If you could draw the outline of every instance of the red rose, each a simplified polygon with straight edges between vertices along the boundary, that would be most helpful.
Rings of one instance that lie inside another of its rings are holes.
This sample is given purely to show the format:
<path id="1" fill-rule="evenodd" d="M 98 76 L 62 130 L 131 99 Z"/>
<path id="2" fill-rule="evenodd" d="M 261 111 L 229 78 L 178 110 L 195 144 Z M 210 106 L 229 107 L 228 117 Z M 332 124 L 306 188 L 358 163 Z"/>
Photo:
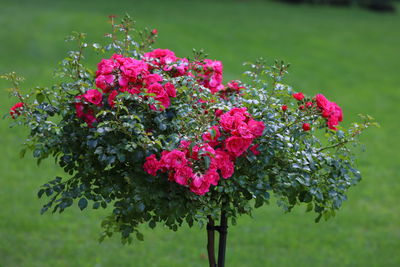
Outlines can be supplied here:
<path id="1" fill-rule="evenodd" d="M 182 167 L 177 169 L 175 173 L 173 179 L 174 177 L 175 182 L 181 185 L 188 185 L 188 181 L 193 177 L 193 170 L 188 166 L 184 166 Z"/>
<path id="2" fill-rule="evenodd" d="M 84 94 L 83 95 L 84 99 L 88 102 L 89 102 L 98 106 L 101 106 L 102 104 L 102 93 L 94 89 L 90 89 Z"/>
<path id="3" fill-rule="evenodd" d="M 302 126 L 303 130 L 305 131 L 309 131 L 311 128 L 309 123 L 304 123 Z"/>
<path id="4" fill-rule="evenodd" d="M 203 195 L 209 191 L 210 184 L 208 180 L 206 179 L 205 179 L 204 175 L 195 174 L 193 177 L 190 187 L 190 190 L 193 192 L 198 195 Z"/>
<path id="5" fill-rule="evenodd" d="M 21 111 L 23 108 L 24 104 L 21 102 L 16 103 L 14 106 L 13 105 L 10 109 L 10 114 L 14 120 L 17 116 L 19 116 Z"/>
<path id="6" fill-rule="evenodd" d="M 147 157 L 145 162 L 143 166 L 143 167 L 146 172 L 151 175 L 156 176 L 156 172 L 159 170 L 160 166 L 159 162 L 156 158 L 156 155 L 154 154 L 150 155 L 152 156 Z"/>
<path id="7" fill-rule="evenodd" d="M 253 140 L 254 139 L 249 138 L 245 138 L 234 136 L 232 136 L 225 140 L 225 147 L 228 151 L 232 153 L 237 157 L 239 157 L 243 152 L 247 150 L 247 149 L 251 144 Z"/>
<path id="8" fill-rule="evenodd" d="M 303 93 L 299 92 L 300 93 L 296 93 L 292 95 L 296 100 L 300 101 L 304 99 L 304 97 Z"/>
<path id="9" fill-rule="evenodd" d="M 215 156 L 212 160 L 211 164 L 211 168 L 215 168 L 221 171 L 221 174 L 224 179 L 226 179 L 232 176 L 234 172 L 234 164 L 230 157 L 231 156 L 227 153 L 219 149 L 217 150 L 216 151 Z"/>
<path id="10" fill-rule="evenodd" d="M 286 105 L 284 105 L 281 107 L 282 111 L 286 111 L 288 108 L 288 106 Z"/>
<path id="11" fill-rule="evenodd" d="M 258 150 L 257 149 L 259 146 L 259 144 L 254 144 L 256 145 L 253 145 L 248 149 L 256 156 L 261 154 L 262 153 Z"/>
<path id="12" fill-rule="evenodd" d="M 108 104 L 111 105 L 109 106 L 113 108 L 115 106 L 115 102 L 114 102 L 117 95 L 118 95 L 118 91 L 117 90 L 113 90 L 110 94 L 108 98 Z"/>
<path id="13" fill-rule="evenodd" d="M 257 121 L 252 119 L 248 122 L 248 126 L 250 130 L 255 137 L 259 137 L 262 136 L 263 132 L 265 128 L 265 126 L 263 122 L 261 121 Z"/>
<path id="14" fill-rule="evenodd" d="M 165 84 L 164 87 L 165 90 L 169 97 L 176 97 L 176 91 L 175 87 L 171 82 L 170 84 L 169 82 Z"/>

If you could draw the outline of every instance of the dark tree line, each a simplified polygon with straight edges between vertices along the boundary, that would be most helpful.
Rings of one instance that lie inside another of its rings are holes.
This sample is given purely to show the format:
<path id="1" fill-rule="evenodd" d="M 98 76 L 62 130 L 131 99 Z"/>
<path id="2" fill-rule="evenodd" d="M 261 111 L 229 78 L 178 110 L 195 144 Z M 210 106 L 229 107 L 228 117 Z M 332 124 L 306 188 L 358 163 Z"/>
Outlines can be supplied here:
<path id="1" fill-rule="evenodd" d="M 292 3 L 300 3 L 321 4 L 325 4 L 334 5 L 345 6 L 358 5 L 372 10 L 386 12 L 394 12 L 395 8 L 392 0 L 280 0 L 280 1 Z"/>

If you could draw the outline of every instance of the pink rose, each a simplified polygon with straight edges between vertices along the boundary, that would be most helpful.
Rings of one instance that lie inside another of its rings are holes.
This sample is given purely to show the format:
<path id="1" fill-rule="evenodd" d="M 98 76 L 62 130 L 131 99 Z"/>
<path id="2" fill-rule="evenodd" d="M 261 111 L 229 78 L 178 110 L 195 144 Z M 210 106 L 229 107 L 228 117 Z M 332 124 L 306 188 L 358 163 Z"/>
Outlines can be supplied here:
<path id="1" fill-rule="evenodd" d="M 176 97 L 176 91 L 175 87 L 171 82 L 170 84 L 169 82 L 165 84 L 164 87 L 165 90 L 169 97 Z"/>
<path id="2" fill-rule="evenodd" d="M 232 136 L 225 140 L 225 147 L 227 150 L 235 155 L 235 157 L 239 157 L 242 153 L 246 151 L 251 144 L 253 140 L 252 138 L 246 138 L 234 136 Z"/>
<path id="3" fill-rule="evenodd" d="M 242 122 L 237 123 L 236 130 L 235 130 L 231 132 L 232 134 L 246 138 L 254 138 L 253 134 L 251 130 L 248 125 L 244 122 L 240 121 Z"/>
<path id="4" fill-rule="evenodd" d="M 123 62 L 123 64 L 120 68 L 121 72 L 125 77 L 129 78 L 130 81 L 135 82 L 138 80 L 139 76 L 144 77 L 148 75 L 149 73 L 148 68 L 148 64 L 144 61 L 131 58 L 125 58 Z"/>
<path id="5" fill-rule="evenodd" d="M 209 183 L 215 186 L 217 185 L 220 178 L 219 174 L 217 173 L 216 169 L 209 169 L 203 176 L 204 179 Z"/>
<path id="6" fill-rule="evenodd" d="M 145 77 L 144 78 L 144 83 L 148 86 L 154 83 L 156 83 L 161 81 L 164 79 L 158 74 L 150 74 Z"/>
<path id="7" fill-rule="evenodd" d="M 216 152 L 215 156 L 212 160 L 211 164 L 211 168 L 220 170 L 223 178 L 226 179 L 232 176 L 234 172 L 234 164 L 230 157 L 230 155 L 226 152 L 222 151 L 221 149 L 217 149 Z"/>
<path id="8" fill-rule="evenodd" d="M 239 81 L 232 80 L 231 82 L 227 83 L 228 88 L 234 91 L 241 91 L 239 90 L 246 88 L 242 86 L 239 86 Z"/>
<path id="9" fill-rule="evenodd" d="M 184 152 L 175 149 L 170 152 L 168 152 L 162 153 L 162 156 L 160 162 L 160 166 L 169 169 L 178 169 L 184 166 L 188 163 L 188 160 L 187 160 Z"/>
<path id="10" fill-rule="evenodd" d="M 83 118 L 86 123 L 87 123 L 88 127 L 93 128 L 93 123 L 97 122 L 96 117 L 94 115 L 92 110 L 88 110 L 84 115 Z"/>
<path id="11" fill-rule="evenodd" d="M 146 157 L 146 160 L 143 166 L 144 170 L 149 174 L 153 176 L 156 176 L 156 172 L 159 170 L 160 166 L 160 164 L 158 160 L 157 159 L 155 154 L 151 154 L 153 155 Z"/>
<path id="12" fill-rule="evenodd" d="M 115 60 L 109 59 L 102 59 L 98 64 L 98 68 L 96 72 L 96 76 L 111 74 L 118 66 L 119 64 L 114 61 Z"/>
<path id="13" fill-rule="evenodd" d="M 184 166 L 182 167 L 177 169 L 175 173 L 173 178 L 175 182 L 181 185 L 188 185 L 188 181 L 193 177 L 193 170 L 188 166 Z"/>
<path id="14" fill-rule="evenodd" d="M 328 109 L 329 105 L 330 105 L 330 101 L 323 95 L 321 94 L 317 94 L 315 97 L 317 105 L 321 110 L 325 110 Z"/>
<path id="15" fill-rule="evenodd" d="M 202 139 L 205 141 L 210 143 L 211 145 L 212 146 L 216 144 L 217 143 L 218 145 L 218 142 L 217 141 L 221 134 L 218 126 L 212 126 L 207 132 L 202 135 Z"/>
<path id="16" fill-rule="evenodd" d="M 98 106 L 102 106 L 102 93 L 94 89 L 90 89 L 84 94 L 83 95 L 84 99 L 88 102 L 89 102 Z"/>
<path id="17" fill-rule="evenodd" d="M 255 137 L 258 137 L 262 136 L 263 132 L 265 128 L 265 126 L 263 122 L 261 121 L 256 121 L 252 119 L 250 119 L 248 123 L 248 126 L 250 130 Z"/>
<path id="18" fill-rule="evenodd" d="M 164 89 L 161 84 L 157 83 L 155 83 L 151 84 L 148 88 L 148 93 L 152 93 L 156 95 L 155 98 L 164 96 L 165 94 L 166 96 L 166 93 Z"/>
<path id="19" fill-rule="evenodd" d="M 99 75 L 95 80 L 96 86 L 101 89 L 102 89 L 103 92 L 106 93 L 110 90 L 113 85 L 115 77 L 115 76 L 111 74 L 106 74 L 108 75 Z"/>
<path id="20" fill-rule="evenodd" d="M 177 57 L 176 57 L 174 52 L 170 50 L 166 49 L 155 49 L 152 51 L 144 54 L 144 59 L 147 61 L 152 61 L 150 62 L 156 65 L 164 65 L 169 64 L 173 62 L 177 61 Z"/>
<path id="21" fill-rule="evenodd" d="M 114 102 L 117 95 L 118 95 L 118 91 L 117 90 L 113 90 L 110 94 L 108 98 L 108 103 L 111 108 L 113 108 L 115 106 L 115 102 Z"/>
<path id="22" fill-rule="evenodd" d="M 225 113 L 220 116 L 220 124 L 221 126 L 224 130 L 229 132 L 237 129 L 237 128 L 241 123 L 246 121 L 249 117 L 251 115 L 247 113 L 247 109 L 245 108 L 234 108 L 229 111 Z"/>
<path id="23" fill-rule="evenodd" d="M 203 175 L 195 174 L 192 179 L 192 181 L 190 185 L 190 190 L 196 194 L 199 195 L 203 195 L 209 191 L 210 184 L 206 179 L 205 180 Z"/>

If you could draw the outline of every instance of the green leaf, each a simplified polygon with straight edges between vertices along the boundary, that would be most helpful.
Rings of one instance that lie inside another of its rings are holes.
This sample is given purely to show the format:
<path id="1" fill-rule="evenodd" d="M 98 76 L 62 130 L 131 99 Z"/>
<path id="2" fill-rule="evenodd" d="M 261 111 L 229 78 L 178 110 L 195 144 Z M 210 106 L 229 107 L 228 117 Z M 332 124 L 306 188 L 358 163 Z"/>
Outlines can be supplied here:
<path id="1" fill-rule="evenodd" d="M 38 198 L 41 198 L 44 193 L 45 193 L 45 189 L 40 189 L 37 194 Z"/>
<path id="2" fill-rule="evenodd" d="M 149 227 L 153 229 L 156 227 L 156 222 L 153 220 L 152 219 L 149 223 Z"/>
<path id="3" fill-rule="evenodd" d="M 44 100 L 45 98 L 45 95 L 42 93 L 40 92 L 36 94 L 36 99 L 40 105 Z"/>
<path id="4" fill-rule="evenodd" d="M 87 199 L 85 198 L 81 198 L 78 203 L 78 205 L 80 209 L 81 210 L 85 209 L 87 207 L 88 203 Z"/>
<path id="5" fill-rule="evenodd" d="M 137 239 L 141 241 L 145 240 L 144 239 L 144 237 L 142 233 L 138 232 L 136 234 Z"/>

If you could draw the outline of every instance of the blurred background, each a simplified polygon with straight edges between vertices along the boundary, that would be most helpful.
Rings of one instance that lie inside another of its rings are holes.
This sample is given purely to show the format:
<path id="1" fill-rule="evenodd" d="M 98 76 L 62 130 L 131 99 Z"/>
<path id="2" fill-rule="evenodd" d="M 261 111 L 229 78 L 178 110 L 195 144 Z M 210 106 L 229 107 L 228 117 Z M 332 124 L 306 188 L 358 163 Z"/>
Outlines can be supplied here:
<path id="1" fill-rule="evenodd" d="M 237 225 L 228 229 L 227 266 L 400 266 L 400 210 L 399 206 L 400 186 L 399 126 L 400 78 L 400 14 L 393 11 L 400 8 L 400 2 L 382 0 L 359 4 L 356 0 L 349 5 L 322 3 L 304 3 L 294 4 L 289 1 L 247 0 L 160 1 L 107 0 L 87 1 L 34 1 L 0 0 L 0 73 L 15 71 L 26 78 L 23 90 L 38 85 L 49 86 L 54 83 L 53 70 L 73 44 L 64 43 L 64 37 L 74 31 L 88 32 L 88 41 L 102 41 L 102 35 L 110 30 L 106 16 L 113 14 L 121 16 L 127 12 L 133 16 L 139 25 L 158 29 L 159 39 L 155 47 L 172 49 L 180 57 L 190 56 L 193 48 L 204 48 L 212 59 L 221 60 L 224 64 L 225 81 L 240 79 L 244 69 L 241 63 L 263 57 L 272 63 L 274 59 L 281 59 L 292 64 L 286 81 L 298 91 L 311 95 L 321 92 L 344 108 L 345 124 L 357 119 L 357 113 L 365 113 L 375 117 L 382 127 L 369 130 L 361 137 L 367 151 L 358 153 L 358 163 L 363 175 L 363 181 L 351 190 L 347 201 L 334 219 L 315 224 L 313 215 L 305 212 L 305 207 L 297 207 L 291 214 L 284 214 L 271 199 L 271 205 L 254 211 L 254 219 L 246 217 L 240 218 Z M 184 227 L 175 233 L 161 227 L 151 230 L 144 225 L 145 241 L 123 247 L 117 237 L 98 245 L 101 219 L 111 211 L 78 210 L 76 206 L 61 214 L 38 214 L 44 201 L 37 199 L 36 192 L 40 185 L 62 173 L 50 158 L 38 168 L 31 155 L 19 160 L 19 152 L 25 133 L 21 128 L 9 129 L 9 120 L 0 120 L 0 266 L 207 266 L 205 229 Z M 8 97 L 8 83 L 0 81 L 0 113 L 5 115 L 16 100 Z M 379 12 L 371 11 L 372 2 L 390 5 Z M 94 69 L 99 58 L 88 58 L 89 65 Z M 290 1 L 295 2 L 318 2 L 314 1 Z"/>

